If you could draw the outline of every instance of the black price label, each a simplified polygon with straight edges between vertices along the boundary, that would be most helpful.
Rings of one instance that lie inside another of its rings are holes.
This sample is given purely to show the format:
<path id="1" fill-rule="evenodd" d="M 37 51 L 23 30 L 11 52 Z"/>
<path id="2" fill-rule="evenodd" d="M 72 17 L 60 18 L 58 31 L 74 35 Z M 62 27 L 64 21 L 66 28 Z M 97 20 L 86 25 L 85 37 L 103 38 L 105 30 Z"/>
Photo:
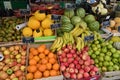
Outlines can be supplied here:
<path id="1" fill-rule="evenodd" d="M 53 14 L 51 17 L 52 20 L 60 20 L 61 18 L 61 16 L 59 15 Z"/>
<path id="2" fill-rule="evenodd" d="M 76 7 L 75 4 L 68 3 L 67 5 L 66 3 L 66 8 L 69 9 L 74 9 Z"/>
<path id="3" fill-rule="evenodd" d="M 120 32 L 120 25 L 118 28 L 118 32 Z"/>
<path id="4" fill-rule="evenodd" d="M 24 37 L 23 36 L 22 42 L 25 43 L 34 43 L 34 38 L 32 37 L 26 37 L 28 38 Z"/>
<path id="5" fill-rule="evenodd" d="M 61 24 L 60 23 L 56 23 L 51 25 L 51 29 L 56 29 L 61 27 Z"/>
<path id="6" fill-rule="evenodd" d="M 94 40 L 94 35 L 89 35 L 91 36 L 85 36 L 84 40 L 86 41 L 90 41 Z"/>
<path id="7" fill-rule="evenodd" d="M 108 20 L 106 21 L 105 21 L 102 23 L 103 27 L 111 26 L 110 25 L 110 21 Z"/>
<path id="8" fill-rule="evenodd" d="M 30 10 L 24 9 L 20 9 L 20 13 L 23 15 L 25 15 L 30 14 Z"/>
<path id="9" fill-rule="evenodd" d="M 41 10 L 38 12 L 42 13 L 46 13 L 46 11 L 45 10 Z"/>

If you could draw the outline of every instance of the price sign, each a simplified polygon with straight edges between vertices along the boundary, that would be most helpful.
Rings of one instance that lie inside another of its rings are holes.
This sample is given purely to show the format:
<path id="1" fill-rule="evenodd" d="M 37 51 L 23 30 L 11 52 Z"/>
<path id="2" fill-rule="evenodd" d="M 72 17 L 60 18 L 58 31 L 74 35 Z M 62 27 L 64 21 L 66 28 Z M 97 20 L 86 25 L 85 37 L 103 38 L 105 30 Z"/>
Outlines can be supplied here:
<path id="1" fill-rule="evenodd" d="M 70 3 L 66 3 L 65 6 L 65 8 L 70 9 L 75 9 L 76 5 L 75 7 L 75 4 Z"/>
<path id="2" fill-rule="evenodd" d="M 105 21 L 102 23 L 103 27 L 106 27 L 110 25 L 110 21 L 108 20 L 106 21 Z"/>
<path id="3" fill-rule="evenodd" d="M 23 43 L 34 43 L 34 38 L 32 37 L 23 37 L 22 40 Z"/>
<path id="4" fill-rule="evenodd" d="M 113 35 L 113 33 L 110 33 L 106 39 L 104 40 L 109 40 Z"/>
<path id="5" fill-rule="evenodd" d="M 112 33 L 111 32 L 103 27 L 103 28 L 100 29 L 102 30 L 108 34 Z"/>
<path id="6" fill-rule="evenodd" d="M 120 25 L 118 28 L 118 32 L 120 32 Z"/>
<path id="7" fill-rule="evenodd" d="M 51 25 L 51 29 L 56 29 L 61 27 L 61 24 L 60 23 L 56 23 Z"/>
<path id="8" fill-rule="evenodd" d="M 30 10 L 24 9 L 20 9 L 20 13 L 23 15 L 25 15 L 30 14 Z"/>
<path id="9" fill-rule="evenodd" d="M 61 16 L 59 15 L 53 14 L 51 17 L 52 20 L 60 20 L 61 18 Z"/>
<path id="10" fill-rule="evenodd" d="M 89 35 L 91 36 L 87 36 L 83 39 L 86 41 L 90 41 L 94 40 L 94 35 Z"/>

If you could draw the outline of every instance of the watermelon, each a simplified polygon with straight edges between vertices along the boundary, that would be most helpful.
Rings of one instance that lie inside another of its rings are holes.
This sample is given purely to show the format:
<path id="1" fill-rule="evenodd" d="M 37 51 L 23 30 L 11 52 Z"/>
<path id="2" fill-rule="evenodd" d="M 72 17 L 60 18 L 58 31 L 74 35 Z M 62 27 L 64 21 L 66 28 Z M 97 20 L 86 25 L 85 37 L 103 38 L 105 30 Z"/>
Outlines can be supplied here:
<path id="1" fill-rule="evenodd" d="M 82 18 L 85 17 L 86 12 L 85 12 L 84 8 L 78 8 L 76 11 L 76 15 Z"/>
<path id="2" fill-rule="evenodd" d="M 68 17 L 63 15 L 61 18 L 61 22 L 64 24 L 65 23 L 70 23 L 71 22 L 69 18 Z"/>
<path id="3" fill-rule="evenodd" d="M 98 21 L 94 21 L 90 23 L 89 24 L 88 26 L 91 31 L 98 31 L 100 27 L 100 25 Z"/>
<path id="4" fill-rule="evenodd" d="M 75 27 L 70 23 L 66 24 L 62 24 L 61 30 L 63 31 L 61 32 L 69 32 Z"/>
<path id="5" fill-rule="evenodd" d="M 84 20 L 86 21 L 84 22 L 90 23 L 94 21 L 95 21 L 95 17 L 93 15 L 89 14 L 90 15 L 85 16 Z"/>
<path id="6" fill-rule="evenodd" d="M 67 9 L 64 11 L 64 15 L 68 17 L 69 18 L 73 17 L 75 14 L 73 9 Z"/>
<path id="7" fill-rule="evenodd" d="M 81 20 L 82 19 L 78 16 L 73 16 L 71 19 L 71 23 L 74 25 L 80 22 Z"/>

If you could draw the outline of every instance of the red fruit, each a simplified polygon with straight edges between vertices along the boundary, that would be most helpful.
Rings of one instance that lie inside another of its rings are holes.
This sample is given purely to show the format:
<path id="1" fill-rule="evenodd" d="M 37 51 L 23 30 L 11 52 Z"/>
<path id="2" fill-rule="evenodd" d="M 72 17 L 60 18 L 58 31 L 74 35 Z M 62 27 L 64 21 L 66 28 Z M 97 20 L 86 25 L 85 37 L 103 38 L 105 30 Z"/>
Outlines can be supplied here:
<path id="1" fill-rule="evenodd" d="M 19 64 L 15 65 L 18 66 L 19 66 L 19 67 L 23 65 Z"/>
<path id="2" fill-rule="evenodd" d="M 75 73 L 74 68 L 70 68 L 69 71 L 70 73 L 74 73 L 74 71 Z"/>
<path id="3" fill-rule="evenodd" d="M 5 57 L 4 55 L 5 59 L 10 58 L 10 55 L 5 55 Z"/>
<path id="4" fill-rule="evenodd" d="M 61 50 L 57 52 L 58 55 L 62 55 L 62 50 Z"/>
<path id="5" fill-rule="evenodd" d="M 19 79 L 20 80 L 25 80 L 25 77 L 24 76 L 20 76 Z"/>
<path id="6" fill-rule="evenodd" d="M 74 69 L 74 72 L 77 73 L 78 73 L 78 69 Z"/>
<path id="7" fill-rule="evenodd" d="M 85 61 L 84 64 L 85 65 L 87 66 L 90 65 L 90 61 Z"/>
<path id="8" fill-rule="evenodd" d="M 66 72 L 69 72 L 69 69 L 71 68 L 66 68 Z"/>
<path id="9" fill-rule="evenodd" d="M 77 75 L 77 79 L 81 80 L 79 79 L 83 78 L 83 74 L 79 73 Z"/>
<path id="10" fill-rule="evenodd" d="M 18 65 L 17 64 L 17 62 L 15 61 L 11 64 L 14 66 Z"/>
<path id="11" fill-rule="evenodd" d="M 89 55 L 85 54 L 83 56 L 82 54 L 82 59 L 85 60 L 87 60 L 87 56 Z"/>
<path id="12" fill-rule="evenodd" d="M 81 68 L 84 69 L 85 67 L 85 65 L 82 65 Z"/>
<path id="13" fill-rule="evenodd" d="M 85 72 L 83 75 L 85 79 L 86 78 L 89 77 L 89 73 Z"/>
<path id="14" fill-rule="evenodd" d="M 73 62 L 76 66 L 78 63 L 78 61 L 74 60 Z"/>
<path id="15" fill-rule="evenodd" d="M 94 68 L 94 65 L 91 65 L 89 66 L 91 70 L 92 69 Z"/>
<path id="16" fill-rule="evenodd" d="M 94 60 L 92 58 L 90 61 L 90 64 L 94 64 Z"/>
<path id="17" fill-rule="evenodd" d="M 68 58 L 68 63 L 72 63 L 74 59 L 75 58 Z"/>
<path id="18" fill-rule="evenodd" d="M 90 49 L 88 48 L 90 47 L 86 46 L 84 47 L 85 51 L 88 51 Z"/>
<path id="19" fill-rule="evenodd" d="M 77 56 L 75 59 L 75 60 L 79 61 L 80 59 L 81 58 Z"/>
<path id="20" fill-rule="evenodd" d="M 74 68 L 75 66 L 72 62 L 69 66 L 70 68 Z"/>
<path id="21" fill-rule="evenodd" d="M 66 67 L 63 65 L 64 66 L 60 66 L 60 70 L 63 71 L 65 71 Z"/>
<path id="22" fill-rule="evenodd" d="M 83 74 L 85 72 L 83 71 L 85 70 L 81 69 L 80 68 L 79 73 Z"/>
<path id="23" fill-rule="evenodd" d="M 21 59 L 24 60 L 27 58 L 25 56 L 21 56 Z"/>
<path id="24" fill-rule="evenodd" d="M 70 78 L 75 79 L 77 78 L 76 74 L 74 73 L 70 75 Z"/>
<path id="25" fill-rule="evenodd" d="M 93 69 L 96 73 L 98 70 L 98 68 L 97 67 L 93 67 Z"/>
<path id="26" fill-rule="evenodd" d="M 78 69 L 82 68 L 81 67 L 79 64 L 75 67 Z"/>
<path id="27" fill-rule="evenodd" d="M 63 52 L 61 55 L 63 59 L 64 58 L 66 57 L 66 53 Z"/>
<path id="28" fill-rule="evenodd" d="M 72 58 L 73 57 L 72 54 L 67 54 L 68 59 L 69 58 Z"/>
<path id="29" fill-rule="evenodd" d="M 90 74 L 92 77 L 95 76 L 95 71 L 90 71 Z"/>
<path id="30" fill-rule="evenodd" d="M 69 65 L 66 61 L 64 64 L 67 68 Z"/>
<path id="31" fill-rule="evenodd" d="M 65 46 L 63 47 L 62 48 L 63 52 L 66 47 L 67 46 Z"/>
<path id="32" fill-rule="evenodd" d="M 70 78 L 70 73 L 66 72 L 63 73 L 66 78 Z"/>
<path id="33" fill-rule="evenodd" d="M 85 72 L 89 72 L 90 70 L 90 69 L 87 65 L 84 69 Z"/>
<path id="34" fill-rule="evenodd" d="M 24 73 L 20 70 L 19 70 L 15 72 L 16 77 L 19 77 Z"/>
<path id="35" fill-rule="evenodd" d="M 87 61 L 90 61 L 91 60 L 89 55 L 88 57 L 87 55 Z"/>
<path id="36" fill-rule="evenodd" d="M 80 66 L 81 65 L 85 62 L 84 61 L 80 59 L 79 62 Z"/>
<path id="37" fill-rule="evenodd" d="M 76 58 L 77 56 L 77 54 L 73 54 L 73 57 Z"/>
<path id="38" fill-rule="evenodd" d="M 67 48 L 65 48 L 64 51 L 65 53 L 69 53 L 69 49 Z"/>
<path id="39" fill-rule="evenodd" d="M 63 58 L 63 62 L 67 62 L 67 58 Z"/>
<path id="40" fill-rule="evenodd" d="M 21 64 L 24 65 L 25 65 L 26 61 L 25 63 L 25 60 L 21 60 Z"/>
<path id="41" fill-rule="evenodd" d="M 75 54 L 76 52 L 76 50 L 72 49 L 71 48 L 70 53 Z"/>
<path id="42" fill-rule="evenodd" d="M 72 49 L 72 45 L 67 45 L 67 47 L 70 51 Z"/>

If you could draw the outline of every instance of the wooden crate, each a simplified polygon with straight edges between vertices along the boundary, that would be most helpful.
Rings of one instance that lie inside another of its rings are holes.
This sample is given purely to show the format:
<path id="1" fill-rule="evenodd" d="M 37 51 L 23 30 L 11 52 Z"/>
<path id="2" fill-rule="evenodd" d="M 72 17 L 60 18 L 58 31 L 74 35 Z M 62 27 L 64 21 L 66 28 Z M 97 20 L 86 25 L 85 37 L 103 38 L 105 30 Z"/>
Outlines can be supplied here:
<path id="1" fill-rule="evenodd" d="M 114 71 L 110 72 L 104 72 L 102 75 L 101 80 L 120 80 L 120 71 Z"/>

